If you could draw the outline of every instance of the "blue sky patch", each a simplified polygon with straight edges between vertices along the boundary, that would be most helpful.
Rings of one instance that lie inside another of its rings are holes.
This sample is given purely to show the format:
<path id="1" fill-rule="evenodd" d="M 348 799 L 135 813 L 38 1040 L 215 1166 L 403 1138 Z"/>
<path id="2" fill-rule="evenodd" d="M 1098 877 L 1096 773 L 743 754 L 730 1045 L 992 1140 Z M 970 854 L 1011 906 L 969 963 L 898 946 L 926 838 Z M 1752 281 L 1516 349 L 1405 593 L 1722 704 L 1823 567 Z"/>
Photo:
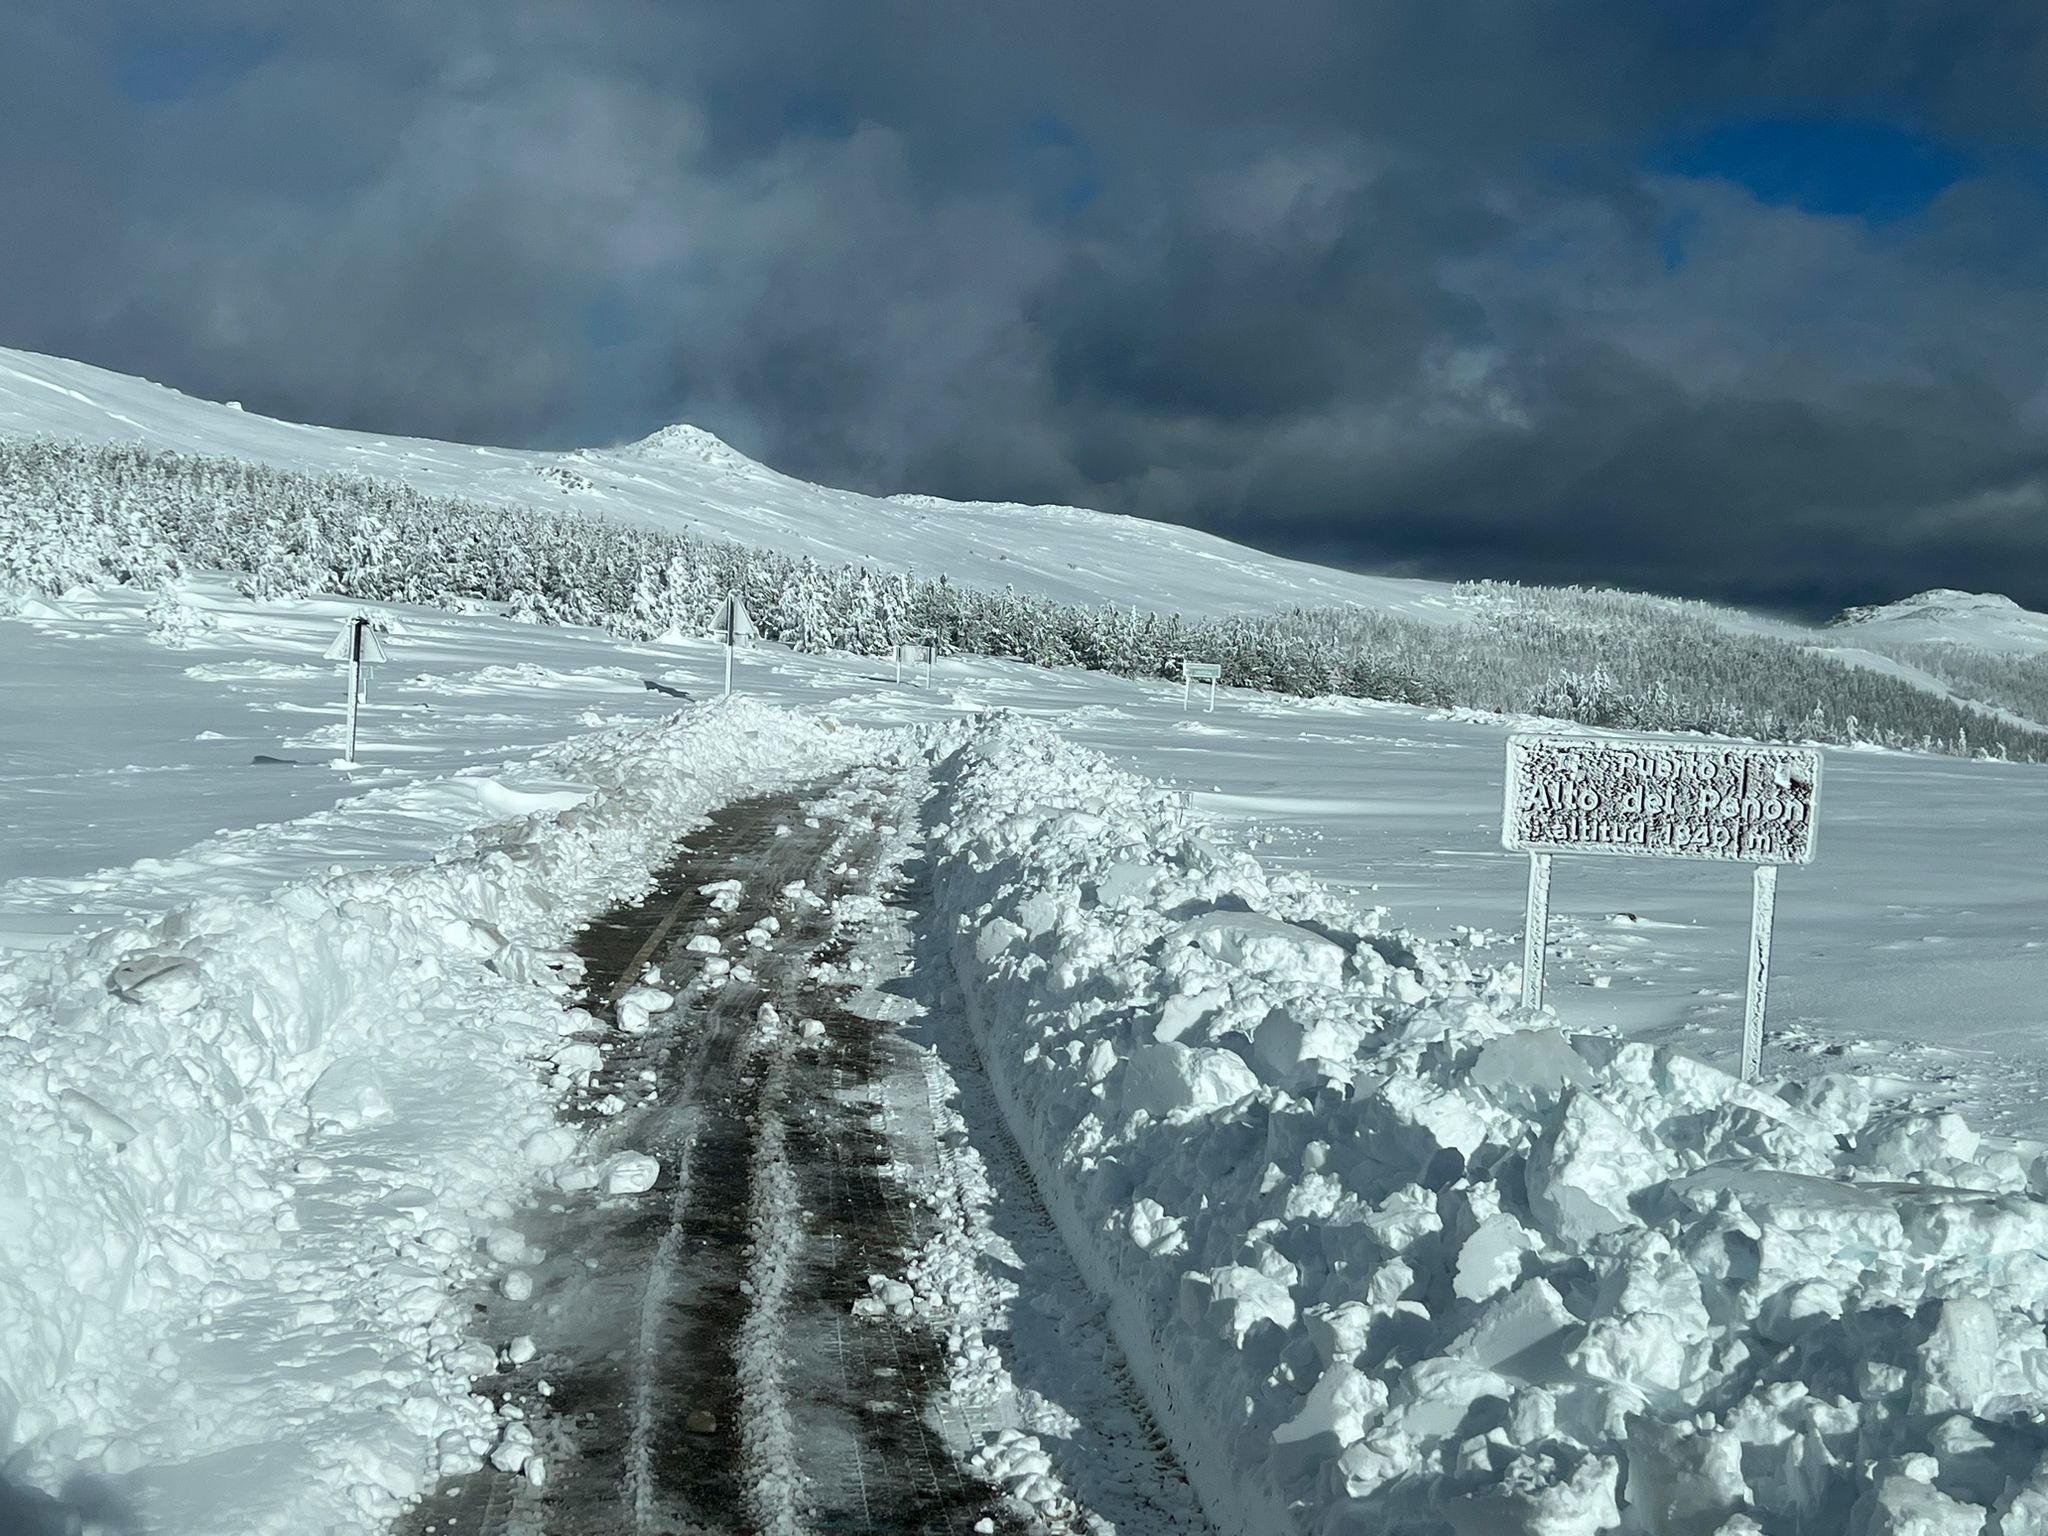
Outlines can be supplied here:
<path id="1" fill-rule="evenodd" d="M 144 31 L 123 40 L 112 59 L 112 73 L 122 96 L 140 105 L 165 105 L 220 93 L 274 55 L 280 40 L 278 32 L 245 27 L 197 25 Z"/>
<path id="2" fill-rule="evenodd" d="M 1026 125 L 1020 137 L 1021 170 L 1031 194 L 1034 211 L 1040 218 L 1056 221 L 1079 213 L 1099 197 L 1101 186 L 1094 153 L 1085 139 L 1066 120 L 1049 114 L 1039 116 Z"/>
<path id="3" fill-rule="evenodd" d="M 1812 118 L 1730 119 L 1663 147 L 1651 160 L 1654 169 L 1687 177 L 1726 180 L 1745 187 L 1761 201 L 1819 214 L 1858 217 L 1878 224 L 1917 215 L 1949 187 L 1973 173 L 1971 157 L 1920 133 L 1879 122 Z"/>

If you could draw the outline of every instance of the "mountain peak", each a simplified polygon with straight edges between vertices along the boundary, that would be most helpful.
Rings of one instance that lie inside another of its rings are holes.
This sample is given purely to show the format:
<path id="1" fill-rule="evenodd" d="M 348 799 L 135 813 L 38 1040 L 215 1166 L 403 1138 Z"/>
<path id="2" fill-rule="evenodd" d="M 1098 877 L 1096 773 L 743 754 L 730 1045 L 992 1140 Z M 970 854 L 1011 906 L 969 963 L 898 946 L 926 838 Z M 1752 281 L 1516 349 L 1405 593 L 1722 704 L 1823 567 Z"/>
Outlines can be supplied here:
<path id="1" fill-rule="evenodd" d="M 1944 618 L 1978 614 L 2009 615 L 2026 611 L 2010 597 L 1994 593 L 1973 593 L 1958 589 L 1934 588 L 1890 603 L 1849 607 L 1829 622 L 1832 626 L 1915 618 Z"/>
<path id="2" fill-rule="evenodd" d="M 710 432 L 686 423 L 675 423 L 663 427 L 644 437 L 608 451 L 616 454 L 658 461 L 701 463 L 723 471 L 755 474 L 766 473 L 765 468 Z"/>
<path id="3" fill-rule="evenodd" d="M 1890 603 L 1847 608 L 1828 623 L 1831 628 L 1899 641 L 1952 645 L 2007 652 L 2033 652 L 2048 648 L 2048 617 L 2031 611 L 2004 595 L 1936 587 Z"/>

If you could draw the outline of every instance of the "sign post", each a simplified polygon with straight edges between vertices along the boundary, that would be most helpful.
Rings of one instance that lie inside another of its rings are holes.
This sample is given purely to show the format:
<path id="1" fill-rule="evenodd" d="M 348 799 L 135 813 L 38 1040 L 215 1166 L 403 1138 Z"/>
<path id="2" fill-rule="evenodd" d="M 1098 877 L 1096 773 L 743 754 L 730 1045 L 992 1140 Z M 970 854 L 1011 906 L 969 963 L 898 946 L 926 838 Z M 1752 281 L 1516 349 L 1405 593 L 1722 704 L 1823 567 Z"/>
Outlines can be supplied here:
<path id="1" fill-rule="evenodd" d="M 1557 852 L 1743 862 L 1754 865 L 1742 1059 L 1745 1081 L 1760 1071 L 1778 866 L 1812 861 L 1821 776 L 1821 755 L 1813 749 L 1749 744 L 1706 744 L 1642 738 L 1599 738 L 1527 733 L 1509 737 L 1502 846 L 1531 855 L 1523 981 L 1524 1006 L 1542 1006 L 1551 858 Z"/>
<path id="2" fill-rule="evenodd" d="M 758 633 L 740 597 L 736 594 L 722 601 L 714 620 L 714 627 L 720 641 L 725 648 L 724 667 L 724 693 L 729 696 L 732 690 L 733 656 L 739 640 L 753 637 Z"/>
<path id="3" fill-rule="evenodd" d="M 1206 712 L 1214 712 L 1217 688 L 1222 672 L 1221 664 L 1191 661 L 1184 658 L 1181 662 L 1184 686 L 1183 697 L 1183 713 L 1190 706 L 1192 682 L 1200 680 L 1209 682 L 1209 691 Z"/>
<path id="4" fill-rule="evenodd" d="M 1552 854 L 1546 852 L 1531 852 L 1525 922 L 1525 937 L 1522 994 L 1523 1007 L 1539 1010 L 1543 1000 Z"/>
<path id="5" fill-rule="evenodd" d="M 357 616 L 345 621 L 340 632 L 324 654 L 324 659 L 347 662 L 349 666 L 349 682 L 346 715 L 346 749 L 343 761 L 352 765 L 356 758 L 359 706 L 363 693 L 363 670 L 366 665 L 380 663 L 386 659 L 386 653 L 374 625 L 368 617 Z"/>
<path id="6" fill-rule="evenodd" d="M 916 665 L 922 662 L 923 674 L 921 686 L 929 688 L 935 647 L 928 643 L 899 643 L 894 646 L 895 678 L 898 684 L 902 683 L 905 663 Z"/>

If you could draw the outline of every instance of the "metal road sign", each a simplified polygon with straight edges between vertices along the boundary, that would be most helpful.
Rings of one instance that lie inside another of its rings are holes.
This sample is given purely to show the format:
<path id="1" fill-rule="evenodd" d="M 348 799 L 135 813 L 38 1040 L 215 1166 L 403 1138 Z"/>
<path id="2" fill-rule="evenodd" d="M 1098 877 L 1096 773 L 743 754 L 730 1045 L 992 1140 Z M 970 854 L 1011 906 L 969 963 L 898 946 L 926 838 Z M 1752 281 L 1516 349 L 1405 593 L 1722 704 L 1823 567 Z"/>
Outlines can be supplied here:
<path id="1" fill-rule="evenodd" d="M 1811 748 L 1519 734 L 1510 738 L 1502 839 L 1512 851 L 1574 852 L 1780 864 L 1811 862 L 1821 773 L 1821 755 Z"/>
<path id="2" fill-rule="evenodd" d="M 343 622 L 341 629 L 324 654 L 324 659 L 340 662 L 359 662 L 363 664 L 380 664 L 388 658 L 376 625 L 368 618 L 354 618 Z"/>
<path id="3" fill-rule="evenodd" d="M 1821 778 L 1821 756 L 1815 749 L 1743 743 L 1699 743 L 1643 738 L 1600 738 L 1532 733 L 1509 737 L 1501 839 L 1504 848 L 1530 853 L 1522 1000 L 1531 1009 L 1542 1005 L 1552 855 L 1559 852 L 1750 863 L 1754 868 L 1742 1060 L 1743 1077 L 1752 1079 L 1760 1069 L 1778 866 L 1812 861 Z"/>
<path id="4" fill-rule="evenodd" d="M 903 679 L 903 671 L 906 664 L 915 665 L 922 664 L 924 671 L 921 686 L 929 688 L 931 671 L 935 655 L 935 648 L 932 644 L 899 642 L 893 648 L 896 682 L 901 683 Z"/>
<path id="5" fill-rule="evenodd" d="M 344 621 L 340 631 L 324 654 L 325 659 L 346 662 L 349 668 L 349 687 L 346 710 L 346 748 L 343 764 L 353 764 L 356 759 L 359 709 L 363 693 L 363 667 L 385 661 L 386 653 L 376 627 L 368 617 L 356 616 Z"/>
<path id="6" fill-rule="evenodd" d="M 732 646 L 742 639 L 755 638 L 758 632 L 740 597 L 735 595 L 724 600 L 717 611 L 714 621 L 714 631 L 722 644 Z"/>

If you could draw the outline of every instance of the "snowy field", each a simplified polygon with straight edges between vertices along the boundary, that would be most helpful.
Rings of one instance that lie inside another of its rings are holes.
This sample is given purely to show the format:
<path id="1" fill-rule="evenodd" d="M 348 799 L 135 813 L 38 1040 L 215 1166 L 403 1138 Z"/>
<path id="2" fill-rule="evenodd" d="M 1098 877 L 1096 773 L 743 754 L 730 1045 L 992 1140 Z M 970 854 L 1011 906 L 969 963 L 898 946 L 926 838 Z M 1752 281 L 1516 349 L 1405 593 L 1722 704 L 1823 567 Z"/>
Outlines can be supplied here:
<path id="1" fill-rule="evenodd" d="M 1746 881 L 1715 866 L 1560 860 L 1553 925 L 1555 1016 L 1600 1043 L 1560 1056 L 1512 1034 L 1523 869 L 1496 842 L 1504 737 L 1511 720 L 1224 692 L 1214 712 L 1184 712 L 1179 690 L 1082 673 L 946 659 L 926 690 L 881 661 L 745 649 L 737 670 L 744 708 L 705 703 L 719 692 L 721 654 L 708 643 L 636 646 L 486 616 L 390 611 L 357 768 L 338 770 L 339 670 L 320 658 L 343 610 L 320 602 L 253 606 L 201 582 L 168 607 L 143 593 L 79 593 L 0 623 L 0 790 L 11 808 L 0 919 L 14 958 L 0 971 L 19 1069 L 7 1076 L 13 1178 L 1 1368 L 17 1401 L 15 1475 L 29 1485 L 133 1509 L 145 1530 L 378 1530 L 409 1496 L 504 1438 L 466 1381 L 491 1361 L 460 1326 L 518 1243 L 480 1244 L 528 1200 L 535 1178 L 569 1191 L 615 1165 L 551 1129 L 567 1069 L 537 1070 L 584 1023 L 562 955 L 576 925 L 641 887 L 668 840 L 723 802 L 894 755 L 904 810 L 932 818 L 936 921 L 967 914 L 954 964 L 995 1096 L 1160 1425 L 1228 1530 L 1343 1520 L 1349 1501 L 1411 1513 L 1415 1498 L 1461 1498 L 1516 1528 L 1596 1531 L 1651 1496 L 1616 1482 L 1629 1465 L 1663 1467 L 1664 1500 L 1840 1513 L 1997 1502 L 2019 1454 L 2000 1439 L 1920 1460 L 1933 1421 L 1897 1392 L 2002 1423 L 2048 1351 L 2037 1321 L 2034 1188 L 2048 1058 L 2032 1028 L 2043 927 L 2029 887 L 2048 779 L 2037 770 L 1881 753 L 1830 752 L 1818 861 L 1783 883 L 1769 1070 L 1807 1087 L 1740 1092 L 1709 1066 L 1680 1081 L 1669 1061 L 1733 1065 Z M 1850 1391 L 1841 1343 L 1809 1345 L 1807 1409 L 1770 1394 L 1725 1341 L 1777 1351 L 1925 1297 L 1958 1297 L 1929 1326 L 1885 1337 L 1897 1373 Z M 1654 1458 L 1583 1340 L 1541 1373 L 1502 1362 L 1564 1347 L 1614 1298 L 1605 1359 L 1678 1326 Z M 1671 1245 L 1763 1240 L 1800 1298 L 1767 1297 L 1755 1281 L 1733 1312 L 1670 1292 Z M 1051 1424 L 980 1463 L 1032 1508 L 1067 1507 Z M 1716 1445 L 1812 1443 L 1808 1482 L 1699 1483 Z M 1926 1189 L 1907 1225 L 1946 1236 L 1873 1236 L 1843 1184 Z M 1480 1187 L 1435 1185 L 1442 1149 L 1525 1148 Z M 1251 1181 L 1190 1226 L 1190 1169 L 1231 1167 Z M 1185 970 L 1128 969 L 1207 907 Z M 1507 1423 L 1483 1453 L 1450 1435 L 1481 1399 L 1500 1399 Z M 1627 1122 L 1565 1122 L 1558 1097 L 1575 1084 Z M 1771 1170 L 1793 1185 L 1736 1184 L 1714 1198 L 1705 1168 Z M 1004 942 L 1060 961 L 1068 978 L 1049 994 Z M 1644 1223 L 1588 1281 L 1573 1256 Z M 1314 1237 L 1354 1203 L 1371 1241 Z M 1698 1394 L 1730 1406 L 1709 1424 L 1669 1416 Z M 1143 1178 L 1102 1184 L 1094 1138 Z M 1379 1363 L 1364 1339 L 1432 1321 Z M 1354 1169 L 1318 1144 L 1383 1146 Z M 1901 1244 L 1895 1263 L 1855 1259 L 1859 1244 Z M 928 770 L 942 781 L 928 812 L 911 791 Z M 1129 1000 L 1099 1017 L 1067 993 Z M 1371 1077 L 1370 1111 L 1335 1108 Z"/>
<path id="2" fill-rule="evenodd" d="M 342 673 L 319 658 L 347 608 L 314 602 L 255 607 L 218 585 L 195 584 L 168 622 L 146 593 L 77 596 L 55 617 L 0 620 L 8 665 L 0 691 L 8 719 L 24 723 L 0 744 L 0 784 L 16 826 L 0 861 L 0 942 L 26 946 L 225 890 L 251 895 L 335 866 L 374 867 L 428 854 L 457 829 L 518 811 L 521 794 L 550 791 L 520 760 L 575 732 L 656 719 L 721 691 L 720 652 L 708 643 L 633 645 L 608 636 L 421 610 L 389 612 L 392 660 L 372 678 L 358 772 L 338 772 Z M 1462 717 L 1364 701 L 1306 701 L 1223 690 L 1215 713 L 1184 713 L 1178 688 L 961 658 L 940 662 L 931 689 L 896 685 L 888 661 L 808 657 L 760 644 L 740 660 L 742 692 L 874 728 L 916 726 L 1001 709 L 1057 720 L 1071 738 L 1191 795 L 1192 805 L 1278 860 L 1393 912 L 1403 924 L 1504 962 L 1518 958 L 1525 868 L 1497 842 L 1506 719 Z M 1967 1103 L 2002 1128 L 2047 1133 L 2048 1045 L 2036 1040 L 2033 1009 L 2048 932 L 2032 873 L 2048 854 L 2048 776 L 2033 768 L 1869 751 L 1830 750 L 1817 863 L 1783 879 L 1772 1026 L 1795 1071 L 1852 1058 Z M 1553 914 L 1555 1006 L 1572 1022 L 1674 1040 L 1715 1061 L 1736 1050 L 1748 892 L 1740 872 L 1700 865 L 1560 860 Z"/>

